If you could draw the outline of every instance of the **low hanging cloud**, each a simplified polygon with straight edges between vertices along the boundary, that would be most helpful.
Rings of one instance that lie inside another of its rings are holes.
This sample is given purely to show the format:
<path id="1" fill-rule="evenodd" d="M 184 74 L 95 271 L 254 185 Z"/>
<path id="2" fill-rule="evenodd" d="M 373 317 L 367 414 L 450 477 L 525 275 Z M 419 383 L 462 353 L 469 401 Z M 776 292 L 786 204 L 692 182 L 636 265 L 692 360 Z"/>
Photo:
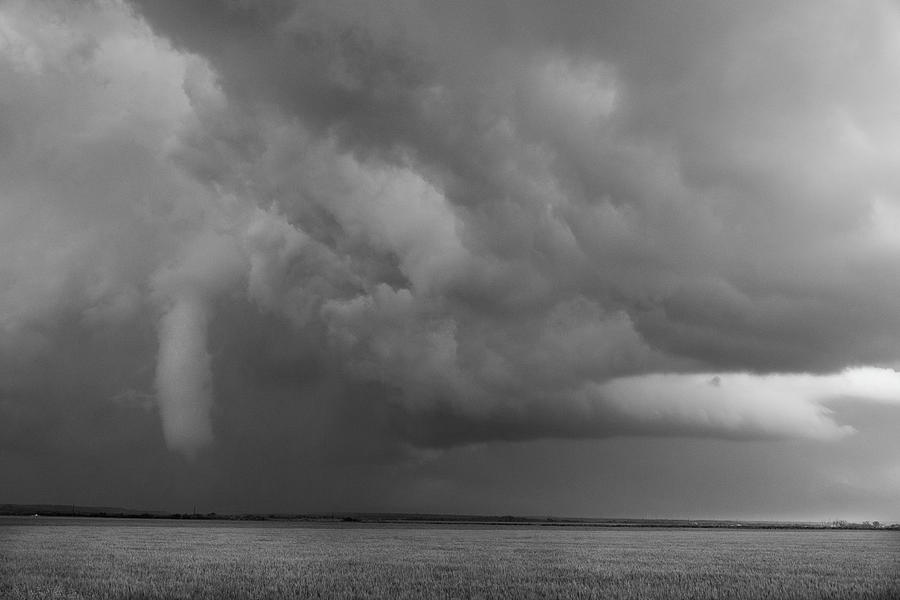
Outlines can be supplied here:
<path id="1" fill-rule="evenodd" d="M 217 438 L 216 428 L 256 418 L 282 397 L 340 418 L 351 403 L 369 400 L 388 444 L 442 447 L 489 440 L 632 435 L 838 439 L 853 432 L 827 404 L 836 396 L 893 403 L 900 355 L 900 248 L 890 233 L 900 214 L 900 183 L 895 174 L 900 132 L 894 125 L 900 20 L 894 6 L 876 1 L 857 11 L 840 2 L 798 3 L 775 19 L 764 9 L 692 2 L 675 9 L 586 3 L 558 14 L 540 3 L 522 3 L 515 11 L 466 3 L 381 5 L 138 1 L 77 4 L 9 2 L 0 5 L 0 131 L 9 142 L 0 151 L 0 275 L 0 355 L 4 372 L 19 369 L 24 357 L 51 357 L 70 331 L 118 333 L 149 319 L 156 335 L 135 345 L 135 360 L 156 368 L 117 376 L 118 393 L 155 390 L 164 439 L 171 449 L 194 457 Z"/>
<path id="2" fill-rule="evenodd" d="M 752 375 L 744 373 L 656 374 L 616 379 L 590 388 L 587 392 L 594 401 L 627 419 L 633 419 L 651 428 L 655 426 L 661 431 L 729 434 L 738 437 L 806 438 L 828 440 L 839 439 L 854 432 L 853 427 L 836 423 L 833 410 L 827 407 L 827 402 L 843 399 L 864 399 L 871 402 L 900 404 L 900 373 L 892 369 L 854 368 L 832 375 L 791 374 L 787 375 Z"/>

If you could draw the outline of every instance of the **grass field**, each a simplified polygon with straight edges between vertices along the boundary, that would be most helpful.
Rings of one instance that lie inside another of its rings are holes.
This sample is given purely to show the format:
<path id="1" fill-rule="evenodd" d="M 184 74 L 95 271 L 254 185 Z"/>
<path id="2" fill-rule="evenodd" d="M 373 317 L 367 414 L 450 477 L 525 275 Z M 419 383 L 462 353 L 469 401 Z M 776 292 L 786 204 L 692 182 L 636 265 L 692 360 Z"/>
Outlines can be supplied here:
<path id="1" fill-rule="evenodd" d="M 272 523 L 187 523 L 154 521 L 0 518 L 0 598 L 212 598 L 736 598 L 900 598 L 900 531 L 784 531 L 604 528 L 387 526 Z"/>

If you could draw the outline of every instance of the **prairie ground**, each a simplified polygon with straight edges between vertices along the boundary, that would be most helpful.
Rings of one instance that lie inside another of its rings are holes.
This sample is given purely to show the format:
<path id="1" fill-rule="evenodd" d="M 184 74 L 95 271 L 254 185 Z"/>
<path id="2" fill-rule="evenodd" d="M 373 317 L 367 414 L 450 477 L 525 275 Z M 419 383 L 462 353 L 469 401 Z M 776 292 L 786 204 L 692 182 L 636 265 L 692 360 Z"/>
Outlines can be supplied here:
<path id="1" fill-rule="evenodd" d="M 0 598 L 28 599 L 199 598 L 677 598 L 900 598 L 900 533 L 889 531 L 818 531 L 466 526 L 195 522 L 0 518 Z"/>

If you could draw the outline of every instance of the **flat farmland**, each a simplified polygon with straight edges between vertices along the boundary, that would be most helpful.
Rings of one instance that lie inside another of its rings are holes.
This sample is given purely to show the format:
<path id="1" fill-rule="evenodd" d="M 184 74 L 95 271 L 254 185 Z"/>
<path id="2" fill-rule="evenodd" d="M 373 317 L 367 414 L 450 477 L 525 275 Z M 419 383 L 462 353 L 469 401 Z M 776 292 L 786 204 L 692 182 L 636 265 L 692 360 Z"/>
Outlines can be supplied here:
<path id="1" fill-rule="evenodd" d="M 900 533 L 892 531 L 770 530 L 493 526 L 472 526 L 200 522 L 0 517 L 0 598 L 110 599 L 115 598 L 596 598 L 900 598 Z"/>

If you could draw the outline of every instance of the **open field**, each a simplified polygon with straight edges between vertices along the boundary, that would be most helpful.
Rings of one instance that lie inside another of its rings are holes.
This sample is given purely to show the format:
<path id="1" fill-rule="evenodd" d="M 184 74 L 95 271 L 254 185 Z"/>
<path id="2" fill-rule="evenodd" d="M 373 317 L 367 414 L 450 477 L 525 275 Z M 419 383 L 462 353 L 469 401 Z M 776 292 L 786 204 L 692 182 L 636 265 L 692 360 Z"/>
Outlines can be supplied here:
<path id="1" fill-rule="evenodd" d="M 339 524 L 192 522 L 0 517 L 0 598 L 442 598 L 453 597 L 478 598 L 900 598 L 900 533 L 893 531 L 808 531 L 490 527 Z"/>

